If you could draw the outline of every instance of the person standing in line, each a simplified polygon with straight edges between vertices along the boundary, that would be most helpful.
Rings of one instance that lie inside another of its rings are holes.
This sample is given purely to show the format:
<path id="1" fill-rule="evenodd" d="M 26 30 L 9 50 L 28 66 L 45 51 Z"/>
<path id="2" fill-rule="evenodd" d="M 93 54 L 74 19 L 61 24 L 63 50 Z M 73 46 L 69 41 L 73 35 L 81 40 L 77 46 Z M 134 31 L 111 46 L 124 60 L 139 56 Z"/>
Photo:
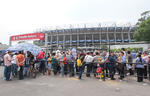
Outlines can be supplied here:
<path id="1" fill-rule="evenodd" d="M 17 75 L 17 58 L 16 60 L 17 53 L 15 53 L 12 58 L 12 63 L 11 61 L 12 65 L 12 76 L 16 77 Z"/>
<path id="2" fill-rule="evenodd" d="M 61 52 L 61 55 L 59 57 L 59 61 L 61 69 L 60 70 L 62 77 L 64 77 L 64 67 L 63 60 L 65 52 Z"/>
<path id="3" fill-rule="evenodd" d="M 57 75 L 58 69 L 57 71 L 58 64 L 58 60 L 56 59 L 59 59 L 55 56 L 56 54 L 57 53 L 52 53 L 52 66 L 54 75 Z"/>
<path id="4" fill-rule="evenodd" d="M 146 51 L 143 52 L 143 57 L 141 58 L 143 58 L 145 62 L 144 67 L 144 79 L 147 79 L 147 74 L 148 72 L 147 71 L 148 67 L 147 69 L 148 61 L 148 55 Z"/>
<path id="5" fill-rule="evenodd" d="M 31 59 L 31 53 L 28 51 L 27 51 L 25 59 L 24 69 L 23 73 L 25 77 L 26 76 L 29 77 L 30 69 L 31 61 L 30 63 Z"/>
<path id="6" fill-rule="evenodd" d="M 78 77 L 81 81 L 82 77 L 82 74 L 84 70 L 85 66 L 84 57 L 85 59 L 85 54 L 83 52 L 79 55 L 78 56 L 78 60 L 79 58 L 81 62 L 81 66 L 79 66 L 79 72 Z"/>
<path id="7" fill-rule="evenodd" d="M 67 66 L 68 62 L 68 60 L 66 56 L 66 54 L 64 54 L 63 62 L 64 70 L 64 75 L 67 76 L 68 70 Z"/>
<path id="8" fill-rule="evenodd" d="M 133 75 L 134 74 L 133 69 L 133 64 L 132 66 L 133 61 L 132 56 L 130 51 L 128 51 L 127 57 L 128 65 L 127 63 L 130 75 Z"/>
<path id="9" fill-rule="evenodd" d="M 84 66 L 87 66 L 87 70 L 86 75 L 88 77 L 90 77 L 91 67 L 93 60 L 92 53 L 91 52 L 87 52 L 87 54 L 84 59 L 84 61 L 86 65 Z"/>
<path id="10" fill-rule="evenodd" d="M 39 63 L 39 65 L 38 65 L 40 73 L 44 73 L 42 74 L 45 75 L 46 66 L 45 65 L 45 56 L 46 58 L 45 53 L 44 51 L 39 51 L 41 52 L 37 55 L 37 59 Z"/>
<path id="11" fill-rule="evenodd" d="M 69 68 L 70 77 L 73 77 L 75 75 L 74 70 L 75 57 L 71 54 L 73 53 L 71 52 L 67 55 L 66 56 L 68 60 Z"/>
<path id="12" fill-rule="evenodd" d="M 141 55 L 140 53 L 136 59 L 136 63 L 137 75 L 137 82 L 143 82 L 144 70 L 144 65 L 145 61 L 144 60 L 141 56 Z"/>
<path id="13" fill-rule="evenodd" d="M 48 55 L 47 59 L 47 63 L 48 75 L 51 75 L 52 63 L 52 59 L 50 55 Z"/>
<path id="14" fill-rule="evenodd" d="M 121 56 L 122 58 L 121 53 L 118 53 L 118 56 L 116 66 L 116 71 L 118 71 L 119 76 L 120 74 L 121 70 L 120 72 L 121 68 Z"/>
<path id="15" fill-rule="evenodd" d="M 12 52 L 11 51 L 7 51 L 9 52 L 5 54 L 4 57 L 4 62 L 5 70 L 4 68 L 5 73 L 4 71 L 5 75 L 4 77 L 6 78 L 3 78 L 7 81 L 11 81 L 10 77 L 11 73 L 11 67 L 12 63 L 11 65 L 12 57 L 11 56 Z"/>
<path id="16" fill-rule="evenodd" d="M 82 62 L 77 63 L 79 62 L 77 62 L 80 57 L 80 54 L 82 53 L 77 53 L 77 56 L 75 64 L 75 71 L 77 76 L 79 73 L 79 68 L 78 64 L 80 63 L 81 65 Z"/>
<path id="17" fill-rule="evenodd" d="M 100 65 L 100 60 L 102 60 L 102 58 L 99 53 L 100 52 L 96 52 L 95 55 L 97 56 L 94 56 L 93 61 L 93 69 L 94 77 L 96 77 L 97 73 L 96 72 L 98 65 L 99 63 Z"/>
<path id="18" fill-rule="evenodd" d="M 17 62 L 19 74 L 19 80 L 23 80 L 24 78 L 23 73 L 25 60 L 25 56 L 23 55 L 23 51 L 19 51 L 19 54 L 17 56 Z"/>
<path id="19" fill-rule="evenodd" d="M 113 52 L 110 52 L 110 57 L 109 55 L 108 60 L 109 64 L 108 65 L 109 73 L 111 80 L 115 80 L 114 75 L 115 75 L 116 67 L 116 61 L 117 61 L 115 56 Z"/>
<path id="20" fill-rule="evenodd" d="M 121 60 L 120 64 L 121 62 L 120 67 L 120 78 L 118 78 L 122 80 L 125 76 L 125 68 L 124 68 L 126 64 L 126 58 L 123 51 L 122 53 L 121 51 Z"/>
<path id="21" fill-rule="evenodd" d="M 108 61 L 107 60 L 109 55 L 108 55 L 106 51 L 103 51 L 102 55 L 104 62 L 105 60 L 104 67 L 106 73 L 106 77 L 110 77 L 108 73 Z"/>

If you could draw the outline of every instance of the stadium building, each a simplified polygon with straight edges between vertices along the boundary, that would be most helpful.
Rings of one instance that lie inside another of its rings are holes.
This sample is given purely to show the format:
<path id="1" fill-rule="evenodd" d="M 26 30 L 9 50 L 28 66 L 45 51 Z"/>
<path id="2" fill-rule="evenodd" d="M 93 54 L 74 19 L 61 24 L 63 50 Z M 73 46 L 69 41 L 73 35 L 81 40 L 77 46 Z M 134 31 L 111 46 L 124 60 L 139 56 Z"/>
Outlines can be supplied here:
<path id="1" fill-rule="evenodd" d="M 74 28 L 62 28 L 51 30 L 43 31 L 38 34 L 39 33 L 36 33 L 37 37 L 35 36 L 31 36 L 32 34 L 28 37 L 27 34 L 14 36 L 11 36 L 10 42 L 25 40 L 32 40 L 32 39 L 41 44 L 43 44 L 43 47 L 45 47 L 49 49 L 50 50 L 58 50 L 56 49 L 64 50 L 69 49 L 73 47 L 77 49 L 86 49 L 84 50 L 91 49 L 101 49 L 101 46 L 104 45 L 113 45 L 134 43 L 133 35 L 136 29 L 136 27 L 134 26 L 123 26 L 125 27 L 117 26 L 107 26 L 103 27 L 100 26 L 96 27 L 92 27 Z M 18 37 L 21 36 L 23 37 Z M 34 32 L 33 34 L 35 34 Z M 40 36 L 41 35 L 43 36 Z M 19 38 L 21 39 L 18 39 Z"/>
<path id="2" fill-rule="evenodd" d="M 115 26 L 117 27 L 102 27 L 84 28 L 78 28 L 62 29 L 52 30 L 46 31 L 47 41 L 48 42 L 47 47 L 48 45 L 50 49 L 58 49 L 56 48 L 66 49 L 74 47 L 78 49 L 100 49 L 101 47 L 101 45 L 118 44 L 130 43 L 134 42 L 133 35 L 135 31 L 136 27 L 119 27 Z"/>

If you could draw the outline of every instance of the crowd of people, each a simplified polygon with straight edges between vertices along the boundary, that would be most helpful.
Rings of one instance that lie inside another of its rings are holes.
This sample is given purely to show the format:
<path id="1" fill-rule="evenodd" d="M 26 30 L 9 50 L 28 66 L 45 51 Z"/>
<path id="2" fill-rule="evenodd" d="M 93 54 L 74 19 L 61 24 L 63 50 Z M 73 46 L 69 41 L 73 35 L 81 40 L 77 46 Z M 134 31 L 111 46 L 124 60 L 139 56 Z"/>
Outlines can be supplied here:
<path id="1" fill-rule="evenodd" d="M 23 80 L 25 76 L 26 77 L 30 77 L 31 73 L 31 68 L 36 67 L 36 68 L 40 74 L 41 73 L 44 75 L 53 75 L 55 76 L 60 75 L 63 77 L 74 77 L 75 75 L 79 78 L 77 79 L 81 79 L 83 78 L 82 74 L 85 72 L 86 73 L 86 77 L 90 77 L 92 76 L 96 78 L 105 80 L 105 78 L 109 78 L 112 80 L 116 80 L 116 77 L 120 77 L 117 79 L 123 79 L 128 75 L 138 76 L 137 77 L 137 82 L 143 82 L 143 79 L 149 79 L 150 81 L 150 56 L 147 51 L 135 53 L 129 51 L 122 48 L 123 49 L 119 52 L 109 52 L 105 51 L 99 52 L 101 51 L 96 50 L 93 52 L 90 51 L 86 52 L 81 52 L 83 51 L 78 52 L 66 51 L 62 52 L 58 51 L 59 52 L 46 53 L 41 51 L 37 56 L 34 56 L 31 52 L 27 52 L 25 53 L 22 51 L 16 52 L 18 53 L 13 53 L 9 51 L 5 54 L 3 58 L 4 60 L 4 80 L 9 81 L 11 81 L 13 77 L 15 78 L 19 77 L 19 80 Z M 34 65 L 37 64 L 37 66 Z M 115 75 L 118 74 L 118 76 Z"/>

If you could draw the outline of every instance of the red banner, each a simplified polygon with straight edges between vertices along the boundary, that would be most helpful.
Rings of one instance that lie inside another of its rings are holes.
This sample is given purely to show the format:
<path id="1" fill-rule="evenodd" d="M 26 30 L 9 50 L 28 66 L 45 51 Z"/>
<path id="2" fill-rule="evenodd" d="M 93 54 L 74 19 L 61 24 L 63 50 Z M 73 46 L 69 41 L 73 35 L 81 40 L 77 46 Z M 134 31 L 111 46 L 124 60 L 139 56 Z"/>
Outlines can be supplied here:
<path id="1" fill-rule="evenodd" d="M 30 40 L 34 39 L 45 40 L 45 33 L 29 33 L 31 34 L 27 34 L 19 35 L 11 36 L 11 41 L 15 41 L 24 40 Z"/>

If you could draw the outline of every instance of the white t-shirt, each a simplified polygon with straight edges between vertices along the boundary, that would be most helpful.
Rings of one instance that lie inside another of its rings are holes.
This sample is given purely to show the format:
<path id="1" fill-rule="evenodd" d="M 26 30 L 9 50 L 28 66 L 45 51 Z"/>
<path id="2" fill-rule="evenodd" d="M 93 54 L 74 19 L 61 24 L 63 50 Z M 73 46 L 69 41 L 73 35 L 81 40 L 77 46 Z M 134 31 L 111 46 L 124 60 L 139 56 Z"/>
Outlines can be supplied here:
<path id="1" fill-rule="evenodd" d="M 17 58 L 16 60 L 16 55 L 13 55 L 11 63 L 14 64 L 18 63 L 16 62 Z"/>
<path id="2" fill-rule="evenodd" d="M 148 63 L 149 58 L 147 57 L 149 56 L 143 56 L 142 59 L 146 62 L 144 63 Z M 143 64 L 146 65 L 148 64 Z"/>
<path id="3" fill-rule="evenodd" d="M 85 58 L 85 62 L 88 63 L 92 62 L 93 61 L 93 57 L 90 55 L 86 55 Z"/>

